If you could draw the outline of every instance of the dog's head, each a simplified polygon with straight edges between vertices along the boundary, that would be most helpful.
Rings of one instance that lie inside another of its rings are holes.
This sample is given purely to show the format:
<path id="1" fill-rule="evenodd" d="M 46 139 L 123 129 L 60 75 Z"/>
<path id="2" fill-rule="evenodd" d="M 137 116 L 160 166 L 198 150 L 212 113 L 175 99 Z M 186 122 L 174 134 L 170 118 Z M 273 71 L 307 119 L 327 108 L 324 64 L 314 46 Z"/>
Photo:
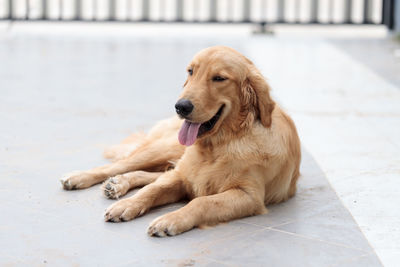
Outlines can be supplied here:
<path id="1" fill-rule="evenodd" d="M 184 85 L 184 91 L 175 106 L 177 114 L 185 120 L 179 133 L 179 139 L 180 143 L 188 146 L 193 144 L 197 138 L 202 138 L 207 136 L 211 136 L 221 130 L 236 132 L 248 127 L 253 124 L 254 120 L 259 120 L 265 127 L 269 127 L 271 123 L 271 114 L 274 107 L 274 102 L 270 99 L 269 87 L 265 80 L 253 63 L 241 54 L 232 48 L 220 46 L 205 49 L 196 54 L 187 68 L 188 73 L 188 77 Z"/>

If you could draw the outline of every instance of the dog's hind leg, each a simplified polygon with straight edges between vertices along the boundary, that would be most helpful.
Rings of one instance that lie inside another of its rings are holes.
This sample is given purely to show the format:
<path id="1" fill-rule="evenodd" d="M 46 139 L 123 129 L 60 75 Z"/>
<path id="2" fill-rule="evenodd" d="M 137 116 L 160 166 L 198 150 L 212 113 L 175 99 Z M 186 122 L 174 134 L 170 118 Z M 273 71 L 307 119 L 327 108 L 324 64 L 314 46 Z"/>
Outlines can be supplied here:
<path id="1" fill-rule="evenodd" d="M 146 140 L 146 134 L 144 133 L 135 133 L 130 136 L 124 140 L 119 144 L 108 147 L 104 150 L 103 155 L 105 158 L 113 162 L 126 158 L 131 154 L 133 153 L 135 149 L 137 149 L 140 145 L 142 143 Z"/>
<path id="2" fill-rule="evenodd" d="M 184 147 L 182 146 L 176 141 L 176 145 L 159 140 L 152 143 L 146 143 L 142 145 L 127 158 L 122 160 L 86 171 L 80 171 L 71 173 L 64 176 L 61 180 L 64 189 L 69 190 L 87 188 L 95 184 L 101 183 L 106 179 L 117 175 L 139 170 L 154 171 L 163 171 L 167 169 L 172 165 L 171 162 L 177 162 L 184 152 Z"/>
<path id="3" fill-rule="evenodd" d="M 126 194 L 129 190 L 137 187 L 141 187 L 149 184 L 155 181 L 158 177 L 165 172 L 152 172 L 138 171 L 134 171 L 112 177 L 108 179 L 104 182 L 102 186 L 102 190 L 104 194 L 107 198 L 113 199 L 117 199 L 122 196 Z"/>
<path id="4" fill-rule="evenodd" d="M 106 179 L 117 175 L 139 170 L 152 171 L 164 171 L 173 164 L 170 162 L 177 162 L 184 153 L 185 147 L 179 144 L 177 137 L 179 128 L 181 124 L 177 119 L 170 119 L 157 124 L 147 136 L 145 141 L 142 142 L 128 157 L 107 165 L 86 171 L 73 172 L 73 173 L 65 175 L 61 180 L 64 189 L 69 190 L 86 188 L 98 183 L 102 182 Z"/>

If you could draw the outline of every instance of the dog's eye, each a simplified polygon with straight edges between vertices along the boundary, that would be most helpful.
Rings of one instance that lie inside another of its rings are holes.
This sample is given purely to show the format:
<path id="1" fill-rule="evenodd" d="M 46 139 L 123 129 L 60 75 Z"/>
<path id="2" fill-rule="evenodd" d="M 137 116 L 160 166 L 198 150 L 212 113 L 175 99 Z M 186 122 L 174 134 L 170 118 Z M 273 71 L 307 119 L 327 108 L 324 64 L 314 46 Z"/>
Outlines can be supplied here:
<path id="1" fill-rule="evenodd" d="M 225 80 L 228 79 L 220 76 L 215 76 L 212 78 L 213 81 L 220 82 Z"/>
<path id="2" fill-rule="evenodd" d="M 190 76 L 193 75 L 193 69 L 188 69 L 188 72 Z"/>

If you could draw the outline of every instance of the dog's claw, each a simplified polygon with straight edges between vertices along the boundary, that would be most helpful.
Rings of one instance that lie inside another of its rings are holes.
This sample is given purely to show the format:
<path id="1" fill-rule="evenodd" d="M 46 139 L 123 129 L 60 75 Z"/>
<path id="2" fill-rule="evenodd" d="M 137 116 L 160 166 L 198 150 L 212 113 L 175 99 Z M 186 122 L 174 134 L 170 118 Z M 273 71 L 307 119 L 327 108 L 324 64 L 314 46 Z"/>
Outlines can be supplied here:
<path id="1" fill-rule="evenodd" d="M 163 237 L 165 236 L 160 233 L 162 232 L 156 232 L 152 234 L 154 236 L 159 237 Z"/>
<path id="2" fill-rule="evenodd" d="M 76 171 L 66 174 L 60 179 L 63 189 L 68 190 L 72 190 L 85 188 L 90 186 L 90 176 L 89 176 L 83 172 L 79 171 Z"/>

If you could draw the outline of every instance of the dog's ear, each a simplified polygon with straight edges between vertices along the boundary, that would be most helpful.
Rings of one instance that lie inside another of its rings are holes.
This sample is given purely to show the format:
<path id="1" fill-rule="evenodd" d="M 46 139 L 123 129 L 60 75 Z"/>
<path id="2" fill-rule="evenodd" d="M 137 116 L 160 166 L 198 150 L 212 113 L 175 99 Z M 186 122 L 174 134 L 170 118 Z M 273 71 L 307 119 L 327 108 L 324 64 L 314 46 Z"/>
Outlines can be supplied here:
<path id="1" fill-rule="evenodd" d="M 254 120 L 257 115 L 256 107 L 257 105 L 257 99 L 256 94 L 254 90 L 251 86 L 250 82 L 248 78 L 247 78 L 242 82 L 241 87 L 241 98 L 240 119 L 240 128 L 246 128 L 253 124 Z"/>
<path id="2" fill-rule="evenodd" d="M 251 66 L 249 71 L 248 76 L 243 84 L 242 91 L 244 103 L 249 106 L 249 111 L 255 114 L 256 118 L 260 120 L 262 124 L 266 127 L 270 127 L 272 119 L 271 115 L 275 105 L 274 101 L 270 98 L 270 88 L 266 81 L 260 72 L 253 66 Z"/>

